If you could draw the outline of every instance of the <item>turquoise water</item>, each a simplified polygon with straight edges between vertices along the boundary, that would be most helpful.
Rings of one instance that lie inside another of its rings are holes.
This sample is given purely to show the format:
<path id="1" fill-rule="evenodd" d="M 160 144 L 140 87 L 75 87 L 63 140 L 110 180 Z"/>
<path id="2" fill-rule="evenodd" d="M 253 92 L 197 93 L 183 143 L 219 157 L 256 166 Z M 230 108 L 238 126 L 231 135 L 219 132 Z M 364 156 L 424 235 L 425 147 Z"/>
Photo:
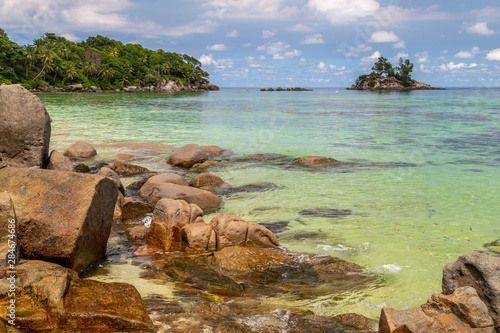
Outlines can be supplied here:
<path id="1" fill-rule="evenodd" d="M 203 145 L 214 144 L 230 150 L 238 157 L 258 153 L 277 153 L 295 157 L 310 155 L 329 156 L 352 164 L 346 167 L 315 170 L 280 165 L 252 163 L 232 164 L 213 172 L 233 186 L 266 181 L 282 186 L 276 190 L 240 194 L 226 198 L 222 213 L 234 213 L 249 221 L 260 222 L 289 221 L 288 230 L 279 234 L 281 243 L 290 250 L 332 255 L 361 265 L 381 276 L 379 288 L 341 298 L 328 295 L 312 300 L 297 301 L 297 305 L 323 315 L 356 312 L 376 319 L 384 305 L 400 309 L 420 305 L 435 292 L 440 292 L 442 267 L 462 254 L 486 250 L 483 244 L 500 238 L 500 167 L 500 89 L 453 89 L 442 91 L 423 91 L 382 93 L 321 89 L 310 92 L 261 92 L 254 89 L 224 89 L 218 92 L 206 92 L 167 94 L 162 93 L 44 94 L 40 96 L 52 118 L 52 148 L 61 151 L 78 139 L 100 144 L 119 141 L 156 142 L 176 146 L 192 143 Z M 139 157 L 133 162 L 159 172 L 169 170 L 163 160 L 170 153 L 143 149 L 100 147 L 98 158 L 105 158 L 118 153 L 130 153 Z M 317 217 L 298 214 L 301 210 L 314 208 L 350 209 L 353 214 L 340 218 Z M 134 283 L 144 296 L 150 290 L 138 278 Z M 117 281 L 127 275 L 116 273 Z M 204 218 L 207 223 L 213 215 Z"/>

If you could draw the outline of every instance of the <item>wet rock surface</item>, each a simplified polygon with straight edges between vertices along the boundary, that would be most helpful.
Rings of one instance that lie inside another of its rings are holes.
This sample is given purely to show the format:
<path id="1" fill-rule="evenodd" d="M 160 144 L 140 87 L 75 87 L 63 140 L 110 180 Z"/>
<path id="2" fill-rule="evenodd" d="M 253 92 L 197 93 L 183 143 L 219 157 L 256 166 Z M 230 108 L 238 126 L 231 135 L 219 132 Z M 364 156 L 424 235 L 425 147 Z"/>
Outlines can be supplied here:
<path id="1" fill-rule="evenodd" d="M 307 216 L 319 217 L 334 218 L 347 216 L 352 214 L 352 210 L 342 209 L 320 208 L 315 208 L 313 209 L 309 209 L 301 210 L 299 213 L 300 215 Z"/>
<path id="2" fill-rule="evenodd" d="M 196 164 L 205 162 L 208 158 L 207 153 L 199 146 L 195 144 L 190 144 L 180 148 L 173 153 L 168 160 L 168 163 L 172 165 L 177 167 L 190 168 Z"/>
<path id="3" fill-rule="evenodd" d="M 110 169 L 117 173 L 119 175 L 134 175 L 144 173 L 149 171 L 148 169 L 140 166 L 125 163 L 119 162 L 115 162 L 111 167 Z"/>
<path id="4" fill-rule="evenodd" d="M 63 154 L 63 155 L 73 160 L 89 159 L 93 157 L 98 154 L 97 153 L 96 149 L 90 144 L 86 142 L 82 141 L 79 141 L 67 148 Z"/>

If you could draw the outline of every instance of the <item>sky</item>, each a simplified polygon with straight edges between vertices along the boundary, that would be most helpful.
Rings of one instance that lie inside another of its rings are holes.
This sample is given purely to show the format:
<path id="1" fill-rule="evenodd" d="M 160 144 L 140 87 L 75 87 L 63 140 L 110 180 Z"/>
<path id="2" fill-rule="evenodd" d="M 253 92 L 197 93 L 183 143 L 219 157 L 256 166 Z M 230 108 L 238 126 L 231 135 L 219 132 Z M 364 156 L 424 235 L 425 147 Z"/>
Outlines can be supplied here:
<path id="1" fill-rule="evenodd" d="M 52 32 L 77 42 L 99 34 L 128 43 L 138 43 L 148 48 L 188 54 L 200 60 L 204 69 L 210 73 L 210 82 L 223 87 L 349 87 L 359 75 L 367 73 L 381 54 L 395 65 L 400 57 L 410 59 L 415 65 L 412 78 L 439 87 L 500 87 L 500 1 L 484 0 L 443 0 L 439 1 L 415 0 L 180 0 L 0 0 L 0 28 L 4 29 L 12 40 L 21 45 L 26 45 L 47 32 Z"/>

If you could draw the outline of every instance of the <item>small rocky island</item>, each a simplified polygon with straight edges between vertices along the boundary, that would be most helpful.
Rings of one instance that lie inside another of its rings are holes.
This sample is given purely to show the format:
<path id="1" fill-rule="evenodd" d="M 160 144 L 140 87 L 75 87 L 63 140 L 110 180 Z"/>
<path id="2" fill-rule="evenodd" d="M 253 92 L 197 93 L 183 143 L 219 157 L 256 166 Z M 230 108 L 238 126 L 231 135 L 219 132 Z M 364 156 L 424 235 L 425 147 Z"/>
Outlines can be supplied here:
<path id="1" fill-rule="evenodd" d="M 354 84 L 346 90 L 382 90 L 386 91 L 399 90 L 444 90 L 444 88 L 436 88 L 424 83 L 412 79 L 411 74 L 414 66 L 409 59 L 404 60 L 400 57 L 399 62 L 399 66 L 395 67 L 385 58 L 381 56 L 373 66 L 372 73 L 359 76 Z"/>
<path id="2" fill-rule="evenodd" d="M 272 88 L 260 88 L 260 91 L 313 91 L 312 89 L 308 89 L 300 87 L 287 88 L 277 87 L 276 89 Z"/>

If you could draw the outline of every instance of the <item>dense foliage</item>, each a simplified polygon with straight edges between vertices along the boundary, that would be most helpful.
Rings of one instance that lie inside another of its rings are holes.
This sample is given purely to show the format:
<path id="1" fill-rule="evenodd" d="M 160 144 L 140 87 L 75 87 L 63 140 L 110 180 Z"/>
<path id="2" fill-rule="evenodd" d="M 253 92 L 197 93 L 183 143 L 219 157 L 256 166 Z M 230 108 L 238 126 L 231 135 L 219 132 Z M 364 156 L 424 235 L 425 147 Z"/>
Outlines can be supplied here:
<path id="1" fill-rule="evenodd" d="M 101 36 L 90 37 L 85 41 L 78 43 L 73 42 L 52 33 L 47 33 L 41 38 L 34 40 L 33 45 L 20 46 L 10 40 L 4 30 L 0 29 L 0 83 L 19 83 L 28 88 L 49 85 L 60 87 L 71 84 L 82 83 L 85 87 L 94 86 L 104 89 L 120 89 L 130 85 L 141 86 L 154 85 L 166 79 L 187 84 L 196 83 L 207 83 L 209 74 L 201 69 L 201 63 L 196 59 L 188 55 L 169 52 L 160 49 L 155 51 L 144 48 L 140 45 L 130 43 L 125 45 L 118 41 Z"/>
<path id="2" fill-rule="evenodd" d="M 410 61 L 409 59 L 403 60 L 401 57 L 399 60 L 399 65 L 395 67 L 389 62 L 387 58 L 380 56 L 372 67 L 372 73 L 359 76 L 354 84 L 359 85 L 365 82 L 368 82 L 369 86 L 373 87 L 375 84 L 375 80 L 381 78 L 386 77 L 388 78 L 393 77 L 399 80 L 403 86 L 407 87 L 412 85 L 413 81 L 411 78 L 411 73 L 413 70 L 414 65 Z"/>

